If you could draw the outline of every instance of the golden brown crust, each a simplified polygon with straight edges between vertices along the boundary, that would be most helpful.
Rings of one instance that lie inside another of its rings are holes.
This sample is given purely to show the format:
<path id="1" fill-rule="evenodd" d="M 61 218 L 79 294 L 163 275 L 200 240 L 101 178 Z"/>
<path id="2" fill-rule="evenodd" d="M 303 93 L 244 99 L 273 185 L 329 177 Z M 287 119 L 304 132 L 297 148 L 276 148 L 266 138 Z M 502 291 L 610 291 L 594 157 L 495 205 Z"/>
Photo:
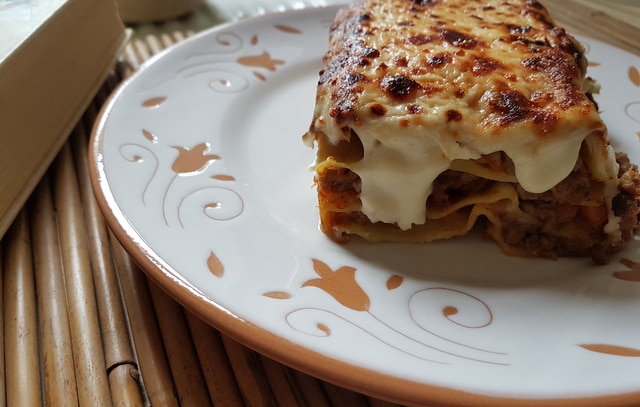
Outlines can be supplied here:
<path id="1" fill-rule="evenodd" d="M 384 104 L 372 104 L 367 111 L 361 109 L 363 93 L 379 92 L 382 97 L 405 104 L 409 113 L 421 113 L 425 103 L 414 104 L 410 102 L 426 97 L 443 98 L 457 95 L 461 98 L 468 89 L 465 85 L 471 78 L 486 77 L 488 81 L 499 81 L 477 100 L 473 101 L 469 108 L 484 112 L 485 125 L 500 128 L 518 121 L 529 121 L 538 126 L 540 135 L 552 134 L 557 117 L 552 112 L 583 105 L 586 111 L 592 109 L 593 103 L 581 90 L 586 65 L 582 49 L 564 29 L 556 27 L 545 9 L 536 1 L 428 1 L 395 0 L 391 1 L 358 1 L 352 6 L 340 12 L 330 32 L 330 49 L 325 57 L 326 67 L 319 78 L 319 85 L 331 90 L 329 115 L 339 124 L 357 125 L 369 115 L 382 116 L 387 113 Z M 536 82 L 535 94 L 509 85 L 517 77 Z M 446 113 L 449 120 L 462 120 L 464 112 L 452 109 Z"/>

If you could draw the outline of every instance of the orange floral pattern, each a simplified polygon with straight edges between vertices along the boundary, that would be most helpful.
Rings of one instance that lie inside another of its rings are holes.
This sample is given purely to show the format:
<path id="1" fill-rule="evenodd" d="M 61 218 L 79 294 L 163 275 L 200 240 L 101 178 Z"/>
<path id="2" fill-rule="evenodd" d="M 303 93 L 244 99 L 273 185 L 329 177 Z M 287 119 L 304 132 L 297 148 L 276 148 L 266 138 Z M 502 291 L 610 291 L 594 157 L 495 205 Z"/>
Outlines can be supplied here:
<path id="1" fill-rule="evenodd" d="M 154 108 L 158 107 L 165 102 L 167 98 L 163 96 L 158 96 L 160 97 L 155 97 L 147 99 L 146 100 L 142 102 L 142 107 L 149 108 Z"/>
<path id="2" fill-rule="evenodd" d="M 314 287 L 324 291 L 344 307 L 352 311 L 368 313 L 388 328 L 399 333 L 390 323 L 381 320 L 372 313 L 370 297 L 356 279 L 357 269 L 348 265 L 341 266 L 334 270 L 326 263 L 318 259 L 311 259 L 314 272 L 320 277 L 310 279 L 301 284 L 301 288 Z M 417 290 L 411 297 L 410 302 L 415 297 L 429 295 L 433 292 L 439 292 L 453 299 L 457 296 L 465 300 L 461 303 L 469 307 L 469 301 L 480 306 L 479 310 L 484 309 L 486 317 L 485 321 L 479 320 L 472 324 L 455 320 L 461 311 L 457 305 L 449 304 L 442 307 L 439 314 L 445 319 L 460 327 L 470 329 L 481 329 L 490 326 L 493 322 L 493 314 L 489 306 L 480 299 L 472 295 L 459 290 L 449 289 L 442 287 L 433 287 Z M 477 352 L 481 356 L 475 357 L 453 352 L 416 338 L 411 339 L 430 349 L 447 355 L 479 362 L 500 365 L 508 365 L 510 363 L 500 360 L 509 355 L 507 353 L 488 350 L 468 345 L 445 337 L 430 331 L 428 327 L 418 324 L 428 334 L 449 345 L 454 345 L 460 348 Z M 640 349 L 611 344 L 593 343 L 577 345 L 582 348 L 591 352 L 609 355 L 627 357 L 640 357 Z M 624 258 L 621 263 L 627 266 L 630 270 L 612 273 L 614 277 L 626 281 L 640 281 L 640 264 Z M 386 289 L 390 291 L 397 289 L 403 284 L 404 278 L 398 274 L 393 274 L 386 279 Z M 281 300 L 286 300 L 294 297 L 291 293 L 283 291 L 271 291 L 262 294 L 266 297 Z M 325 336 L 330 336 L 332 331 L 326 322 L 315 322 L 315 328 Z M 411 354 L 417 358 L 436 363 L 442 363 L 441 360 L 425 358 L 416 354 Z M 327 311 L 329 315 L 344 321 L 346 317 Z M 389 343 L 387 344 L 405 353 L 411 353 Z M 289 316 L 304 310 L 299 309 L 290 312 Z M 494 358 L 485 358 L 490 355 Z M 472 314 L 478 314 L 477 310 Z M 383 338 L 378 339 L 384 342 Z"/>
<path id="3" fill-rule="evenodd" d="M 224 274 L 225 270 L 223 265 L 219 258 L 217 257 L 213 251 L 212 250 L 207 260 L 207 267 L 211 273 L 217 277 L 221 278 Z"/>
<path id="4" fill-rule="evenodd" d="M 206 167 L 209 164 L 215 160 L 219 160 L 221 158 L 216 154 L 207 154 L 210 147 L 207 143 L 201 143 L 192 148 L 176 146 L 172 147 L 178 151 L 178 155 L 172 165 L 172 170 L 176 173 L 182 175 L 202 172 Z"/>
<path id="5" fill-rule="evenodd" d="M 628 76 L 630 80 L 635 86 L 640 87 L 640 72 L 636 67 L 632 66 L 631 66 L 628 71 Z"/>
<path id="6" fill-rule="evenodd" d="M 314 269 L 321 278 L 309 280 L 302 285 L 303 287 L 314 286 L 323 290 L 332 296 L 340 303 L 346 307 L 356 311 L 367 311 L 370 305 L 370 301 L 368 296 L 360 286 L 355 279 L 355 268 L 347 266 L 341 267 L 334 271 L 325 263 L 317 259 L 312 259 Z"/>
<path id="7" fill-rule="evenodd" d="M 619 279 L 627 281 L 640 282 L 640 263 L 630 260 L 625 258 L 619 261 L 624 265 L 627 266 L 628 270 L 614 272 L 613 276 Z"/>
<path id="8" fill-rule="evenodd" d="M 252 67 L 262 68 L 266 69 L 270 71 L 275 71 L 278 65 L 284 65 L 285 62 L 281 60 L 273 58 L 270 53 L 266 51 L 259 55 L 255 55 L 247 56 L 239 58 L 237 62 L 241 65 Z"/>
<path id="9" fill-rule="evenodd" d="M 611 355 L 629 357 L 640 357 L 640 349 L 620 346 L 603 344 L 583 344 L 579 346 L 593 352 Z"/>
<path id="10" fill-rule="evenodd" d="M 260 35 L 254 34 L 245 40 L 242 36 L 232 33 L 225 33 L 218 36 L 217 42 L 224 49 L 205 54 L 192 55 L 192 58 L 202 59 L 202 62 L 196 62 L 185 67 L 179 72 L 187 77 L 204 74 L 210 75 L 216 73 L 216 79 L 211 82 L 211 89 L 222 92 L 236 92 L 244 90 L 250 83 L 248 76 L 238 76 L 223 69 L 217 70 L 217 66 L 234 62 L 241 67 L 250 68 L 252 76 L 264 82 L 269 78 L 264 71 L 268 73 L 274 72 L 281 66 L 287 64 L 285 60 L 274 55 L 277 50 L 256 49 L 261 45 Z M 298 35 L 302 33 L 300 29 L 287 25 L 278 24 L 273 27 L 278 31 L 285 34 Z M 248 53 L 230 61 L 231 53 L 237 51 L 245 51 Z M 216 57 L 229 55 L 229 58 L 209 60 Z"/>
<path id="11" fill-rule="evenodd" d="M 456 353 L 431 343 L 423 338 L 413 338 L 394 328 L 391 323 L 382 320 L 372 313 L 370 297 L 356 279 L 357 269 L 350 266 L 341 266 L 334 270 L 326 263 L 318 259 L 311 259 L 314 272 L 320 277 L 307 280 L 302 284 L 301 288 L 315 287 L 325 292 L 343 306 L 352 311 L 369 314 L 383 326 L 412 343 L 421 345 L 429 352 L 452 357 L 465 359 L 477 362 L 506 366 L 507 362 L 499 360 L 508 355 L 506 353 L 487 350 L 467 345 L 436 334 L 425 327 L 421 327 L 425 333 L 436 338 L 441 342 L 456 346 L 466 352 Z M 446 363 L 441 360 L 410 351 L 388 342 L 383 338 L 370 333 L 380 341 L 397 350 L 422 360 L 434 363 Z M 486 309 L 486 304 L 474 297 L 459 291 L 440 288 L 432 288 L 419 291 L 413 295 L 439 291 L 455 295 L 460 294 L 472 299 Z M 387 279 L 386 286 L 387 290 L 392 291 L 401 286 L 404 280 L 401 275 L 392 275 Z M 294 297 L 289 293 L 284 291 L 269 291 L 262 295 L 266 297 L 279 300 L 286 300 Z M 319 321 L 314 326 L 324 336 L 330 336 L 333 332 L 327 323 Z M 448 320 L 458 312 L 458 308 L 454 306 L 446 306 L 441 310 L 441 315 Z M 467 328 L 483 328 L 489 325 L 493 319 L 490 310 L 487 322 L 480 323 L 476 326 L 467 326 L 451 320 L 455 324 Z M 343 321 L 348 321 L 345 317 L 326 310 L 328 315 Z M 463 354 L 469 351 L 477 352 L 479 357 L 473 357 Z M 305 310 L 299 309 L 289 313 L 287 318 Z M 321 311 L 314 307 L 315 312 Z M 362 326 L 358 328 L 367 331 Z M 498 360 L 490 360 L 497 357 Z"/>
<path id="12" fill-rule="evenodd" d="M 386 285 L 388 290 L 392 290 L 397 288 L 402 284 L 404 280 L 402 276 L 395 274 L 388 278 Z"/>

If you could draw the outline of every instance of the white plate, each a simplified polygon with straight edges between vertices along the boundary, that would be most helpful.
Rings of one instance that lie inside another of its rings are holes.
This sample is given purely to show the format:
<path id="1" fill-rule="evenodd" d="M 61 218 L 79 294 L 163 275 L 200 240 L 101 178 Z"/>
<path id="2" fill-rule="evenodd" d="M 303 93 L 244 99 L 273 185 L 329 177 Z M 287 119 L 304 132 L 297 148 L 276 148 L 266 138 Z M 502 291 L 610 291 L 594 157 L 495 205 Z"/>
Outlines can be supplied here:
<path id="1" fill-rule="evenodd" d="M 317 75 L 335 7 L 268 15 L 216 28 L 188 40 L 154 58 L 114 93 L 97 123 L 92 144 L 92 176 L 102 209 L 121 242 L 148 274 L 178 300 L 214 326 L 260 352 L 296 368 L 354 390 L 406 404 L 448 401 L 460 405 L 523 405 L 535 399 L 545 406 L 563 400 L 564 405 L 633 405 L 640 401 L 640 265 L 640 245 L 635 240 L 606 266 L 594 266 L 588 259 L 552 260 L 514 258 L 503 255 L 494 244 L 473 236 L 424 246 L 335 244 L 319 231 L 316 198 L 309 166 L 315 154 L 300 141 L 311 120 Z M 616 148 L 627 152 L 639 163 L 638 134 L 640 130 L 639 57 L 588 39 L 591 73 L 603 86 L 598 99 Z"/>

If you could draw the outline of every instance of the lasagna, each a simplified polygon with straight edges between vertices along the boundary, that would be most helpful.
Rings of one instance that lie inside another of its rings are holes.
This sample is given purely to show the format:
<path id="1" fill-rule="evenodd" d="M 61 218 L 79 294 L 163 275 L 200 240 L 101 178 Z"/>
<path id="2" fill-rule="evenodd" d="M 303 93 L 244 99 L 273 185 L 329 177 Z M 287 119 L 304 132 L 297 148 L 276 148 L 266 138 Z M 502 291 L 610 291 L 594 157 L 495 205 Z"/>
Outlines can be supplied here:
<path id="1" fill-rule="evenodd" d="M 355 235 L 374 242 L 424 243 L 464 235 L 474 228 L 482 228 L 507 254 L 538 257 L 589 256 L 601 264 L 633 237 L 638 224 L 640 175 L 624 154 L 615 154 L 592 96 L 598 85 L 586 75 L 587 63 L 582 45 L 553 21 L 544 7 L 534 0 L 357 0 L 339 11 L 329 32 L 329 44 L 319 76 L 313 120 L 302 141 L 316 148 L 315 177 L 322 231 L 341 243 Z"/>

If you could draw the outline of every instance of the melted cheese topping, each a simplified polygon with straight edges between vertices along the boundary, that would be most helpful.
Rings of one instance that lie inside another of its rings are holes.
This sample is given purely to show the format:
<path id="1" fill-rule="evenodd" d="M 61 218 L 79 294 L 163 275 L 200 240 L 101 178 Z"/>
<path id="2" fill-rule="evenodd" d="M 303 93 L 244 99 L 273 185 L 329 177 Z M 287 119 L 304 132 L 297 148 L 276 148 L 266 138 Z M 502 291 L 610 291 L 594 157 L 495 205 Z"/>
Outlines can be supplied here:
<path id="1" fill-rule="evenodd" d="M 359 0 L 339 13 L 331 30 L 329 50 L 325 57 L 325 69 L 321 72 L 313 121 L 305 141 L 336 144 L 357 136 L 363 147 L 362 159 L 343 164 L 360 176 L 362 211 L 373 222 L 393 223 L 405 230 L 425 222 L 427 200 L 435 177 L 451 167 L 454 160 L 473 160 L 498 151 L 504 152 L 513 162 L 518 183 L 528 192 L 541 193 L 555 186 L 571 172 L 587 137 L 603 151 L 607 150 L 606 129 L 593 103 L 582 89 L 586 64 L 581 46 L 562 29 L 556 27 L 541 4 L 530 0 L 486 0 L 481 2 L 462 0 Z M 615 160 L 610 157 L 595 157 L 592 162 L 614 162 L 595 171 L 602 181 L 617 179 Z M 319 163 L 328 157 L 317 156 Z"/>

